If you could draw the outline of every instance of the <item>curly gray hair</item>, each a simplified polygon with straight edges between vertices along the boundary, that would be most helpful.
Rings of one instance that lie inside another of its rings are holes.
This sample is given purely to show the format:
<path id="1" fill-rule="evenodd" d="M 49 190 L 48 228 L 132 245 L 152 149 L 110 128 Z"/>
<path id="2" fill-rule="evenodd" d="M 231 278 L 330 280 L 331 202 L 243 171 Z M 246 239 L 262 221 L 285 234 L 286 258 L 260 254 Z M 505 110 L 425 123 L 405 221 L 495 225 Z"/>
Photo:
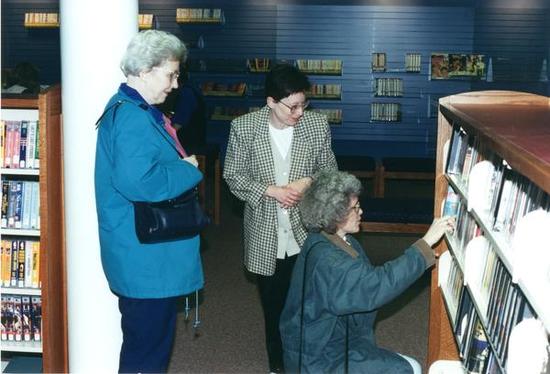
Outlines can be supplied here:
<path id="1" fill-rule="evenodd" d="M 323 230 L 329 233 L 335 233 L 337 229 L 337 225 L 345 220 L 349 211 L 349 205 L 352 197 L 358 197 L 363 189 L 361 183 L 354 175 L 341 171 L 321 171 L 315 176 L 314 180 L 310 186 L 306 191 L 300 205 L 300 210 L 303 223 L 308 230 L 316 232 Z"/>
<path id="2" fill-rule="evenodd" d="M 128 46 L 124 56 L 121 62 L 120 67 L 126 77 L 129 75 L 138 76 L 140 72 L 146 72 L 166 61 L 172 60 L 176 61 L 185 62 L 187 55 L 187 50 L 183 42 L 176 36 L 167 32 L 156 30 L 148 30 L 140 32 L 133 37 Z"/>

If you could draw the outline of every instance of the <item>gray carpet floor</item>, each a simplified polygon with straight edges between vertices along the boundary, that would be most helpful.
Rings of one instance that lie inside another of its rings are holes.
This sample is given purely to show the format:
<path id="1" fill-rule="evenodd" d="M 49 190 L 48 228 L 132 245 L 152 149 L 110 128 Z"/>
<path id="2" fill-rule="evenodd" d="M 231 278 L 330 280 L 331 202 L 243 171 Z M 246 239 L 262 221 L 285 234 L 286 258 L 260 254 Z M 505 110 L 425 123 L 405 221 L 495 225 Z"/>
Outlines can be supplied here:
<path id="1" fill-rule="evenodd" d="M 222 216 L 220 225 L 210 227 L 204 231 L 202 256 L 205 275 L 205 286 L 199 297 L 201 324 L 196 331 L 193 327 L 193 319 L 186 321 L 184 312 L 179 313 L 177 332 L 169 372 L 174 373 L 269 373 L 265 349 L 263 319 L 258 292 L 253 278 L 245 272 L 242 263 L 242 214 L 234 200 L 225 187 L 222 190 Z M 426 359 L 429 291 L 429 273 L 425 275 L 398 298 L 380 310 L 376 330 L 378 344 L 389 349 L 414 357 L 424 368 Z M 379 264 L 398 256 L 417 239 L 416 235 L 361 233 L 356 235 L 362 242 L 367 253 L 373 262 Z"/>

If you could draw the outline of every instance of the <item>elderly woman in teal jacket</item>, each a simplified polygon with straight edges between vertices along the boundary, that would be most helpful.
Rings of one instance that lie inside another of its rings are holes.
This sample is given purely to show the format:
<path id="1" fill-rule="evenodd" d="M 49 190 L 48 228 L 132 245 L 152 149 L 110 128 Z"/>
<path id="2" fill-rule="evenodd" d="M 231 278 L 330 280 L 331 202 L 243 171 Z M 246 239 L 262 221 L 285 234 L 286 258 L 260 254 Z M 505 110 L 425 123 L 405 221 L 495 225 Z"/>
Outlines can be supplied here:
<path id="1" fill-rule="evenodd" d="M 284 351 L 285 368 L 287 372 L 322 373 L 330 372 L 371 373 L 420 373 L 420 366 L 414 359 L 379 347 L 375 344 L 374 327 L 376 310 L 399 295 L 424 273 L 435 262 L 432 247 L 439 240 L 445 231 L 453 229 L 453 220 L 446 218 L 435 220 L 425 236 L 406 249 L 403 255 L 380 266 L 372 265 L 359 242 L 349 234 L 359 232 L 362 211 L 358 200 L 362 185 L 353 175 L 338 171 L 323 171 L 317 175 L 304 196 L 300 206 L 303 222 L 310 232 L 296 262 L 287 299 L 280 321 L 280 328 Z"/>
<path id="2" fill-rule="evenodd" d="M 95 186 L 102 265 L 112 292 L 118 296 L 123 336 L 119 368 L 119 372 L 166 372 L 175 330 L 177 297 L 203 288 L 203 275 L 199 249 L 199 237 L 153 244 L 141 244 L 135 234 L 133 201 L 155 202 L 173 198 L 194 187 L 203 179 L 194 156 L 187 157 L 168 121 L 154 105 L 163 102 L 170 91 L 177 87 L 180 61 L 186 57 L 186 47 L 176 36 L 160 31 L 150 30 L 137 34 L 129 44 L 120 66 L 127 79 L 108 103 L 99 123 L 95 170 Z"/>

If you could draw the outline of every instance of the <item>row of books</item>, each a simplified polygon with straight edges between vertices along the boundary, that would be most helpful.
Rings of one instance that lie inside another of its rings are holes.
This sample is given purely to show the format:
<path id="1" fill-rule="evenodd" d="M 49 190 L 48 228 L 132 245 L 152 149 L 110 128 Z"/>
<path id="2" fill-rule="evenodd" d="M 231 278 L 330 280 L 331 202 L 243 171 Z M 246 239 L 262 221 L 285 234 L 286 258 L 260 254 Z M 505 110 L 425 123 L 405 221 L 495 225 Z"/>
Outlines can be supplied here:
<path id="1" fill-rule="evenodd" d="M 183 21 L 187 20 L 192 21 L 217 20 L 221 20 L 222 10 L 218 8 L 210 9 L 212 8 L 178 8 L 176 11 L 176 19 Z"/>
<path id="2" fill-rule="evenodd" d="M 306 95 L 313 97 L 335 97 L 339 98 L 341 95 L 341 84 L 312 84 L 310 90 L 306 92 Z"/>
<path id="3" fill-rule="evenodd" d="M 246 88 L 246 84 L 241 82 L 241 83 L 226 84 L 222 83 L 210 82 L 205 82 L 201 84 L 201 89 L 204 95 L 209 96 L 241 96 L 245 94 Z"/>
<path id="4" fill-rule="evenodd" d="M 36 230 L 40 229 L 40 218 L 39 211 L 40 207 L 39 188 L 39 182 L 31 181 L 10 180 L 2 179 L 2 201 L 0 227 L 12 229 L 29 229 Z"/>
<path id="5" fill-rule="evenodd" d="M 396 122 L 400 121 L 401 117 L 401 111 L 399 103 L 371 103 L 371 113 L 370 120 L 373 121 Z"/>
<path id="6" fill-rule="evenodd" d="M 464 361 L 467 372 L 484 373 L 497 373 L 502 371 L 506 366 L 509 339 L 516 325 L 526 318 L 535 318 L 535 314 L 532 308 L 516 284 L 512 283 L 512 279 L 506 268 L 493 252 L 487 251 L 493 259 L 477 265 L 478 278 L 483 281 L 476 285 L 463 274 L 457 262 L 453 260 L 447 268 L 448 274 L 440 274 L 445 280 L 442 284 L 443 292 L 452 322 L 460 356 Z M 489 300 L 485 304 L 478 299 L 479 284 L 486 288 Z M 447 253 L 443 261 L 451 259 Z"/>
<path id="7" fill-rule="evenodd" d="M 153 14 L 138 14 L 138 24 L 140 28 L 149 28 L 152 26 L 153 22 Z"/>
<path id="8" fill-rule="evenodd" d="M 38 121 L 16 121 L 0 120 L 0 167 L 8 168 L 39 169 L 39 125 Z"/>
<path id="9" fill-rule="evenodd" d="M 342 110 L 340 109 L 322 109 L 312 108 L 311 111 L 319 113 L 326 116 L 329 123 L 335 123 L 333 124 L 341 123 L 342 121 Z"/>
<path id="10" fill-rule="evenodd" d="M 12 295 L 4 293 L 1 297 L 1 341 L 42 341 L 42 301 L 40 296 Z"/>
<path id="11" fill-rule="evenodd" d="M 398 97 L 403 96 L 403 80 L 399 78 L 375 78 L 375 96 L 383 96 Z"/>
<path id="12" fill-rule="evenodd" d="M 34 288 L 40 288 L 40 241 L 16 239 L 11 240 L 3 238 L 0 242 L 1 276 L 1 284 L 5 287 Z"/>
<path id="13" fill-rule="evenodd" d="M 37 24 L 44 25 L 42 24 L 59 25 L 59 17 L 58 13 L 25 13 L 25 17 L 24 22 L 25 25 L 33 25 Z"/>
<path id="14" fill-rule="evenodd" d="M 477 139 L 467 136 L 459 127 L 454 128 L 447 158 L 446 173 L 465 194 L 468 200 L 468 210 L 474 209 L 493 231 L 502 234 L 507 240 L 511 239 L 514 233 L 519 219 L 523 217 L 528 213 L 540 208 L 546 211 L 550 211 L 550 196 L 539 187 L 517 172 L 508 167 L 505 161 L 479 147 Z M 450 210 L 457 205 L 452 191 L 447 194 L 446 204 Z"/>
<path id="15" fill-rule="evenodd" d="M 385 71 L 386 67 L 386 54 L 384 53 L 373 53 L 372 56 L 372 70 L 375 71 Z"/>
<path id="16" fill-rule="evenodd" d="M 247 65 L 250 71 L 255 72 L 266 72 L 270 70 L 270 59 L 268 58 L 255 58 L 251 59 L 247 59 Z"/>
<path id="17" fill-rule="evenodd" d="M 417 53 L 407 53 L 405 59 L 405 68 L 407 72 L 420 72 L 421 68 L 421 54 Z"/>
<path id="18" fill-rule="evenodd" d="M 302 71 L 306 72 L 325 73 L 340 73 L 342 69 L 342 60 L 328 60 L 306 59 L 297 59 L 296 62 L 297 67 Z"/>

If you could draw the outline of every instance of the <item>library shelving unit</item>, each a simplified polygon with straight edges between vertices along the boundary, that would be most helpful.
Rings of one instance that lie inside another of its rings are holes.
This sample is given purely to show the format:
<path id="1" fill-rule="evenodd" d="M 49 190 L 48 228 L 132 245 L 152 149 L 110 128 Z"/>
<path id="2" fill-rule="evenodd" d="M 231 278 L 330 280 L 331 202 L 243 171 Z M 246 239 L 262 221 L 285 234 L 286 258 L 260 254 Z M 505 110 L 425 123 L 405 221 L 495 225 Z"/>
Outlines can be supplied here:
<path id="1" fill-rule="evenodd" d="M 462 360 L 464 366 L 469 366 L 468 345 L 472 347 L 472 338 L 466 338 L 464 326 L 469 326 L 462 313 L 468 304 L 477 330 L 483 330 L 489 359 L 480 365 L 497 367 L 499 372 L 505 373 L 507 369 L 507 349 L 511 330 L 525 315 L 537 318 L 547 338 L 550 330 L 550 300 L 543 290 L 548 290 L 549 284 L 533 284 L 538 267 L 537 260 L 527 261 L 533 253 L 517 251 L 520 223 L 534 213 L 540 212 L 547 218 L 550 201 L 550 98 L 522 92 L 502 91 L 478 91 L 447 96 L 439 100 L 434 216 L 439 218 L 449 207 L 449 196 L 456 193 L 458 203 L 457 224 L 456 233 L 447 235 L 435 249 L 439 259 L 432 273 L 428 349 L 428 366 L 437 360 Z M 502 228 L 498 225 L 501 213 L 505 220 L 518 223 Z M 511 194 L 506 185 L 518 188 L 517 194 Z M 531 247 L 523 246 L 521 251 L 532 251 Z M 458 174 L 452 170 L 457 165 Z M 513 200 L 515 204 L 504 203 Z"/>
<path id="2" fill-rule="evenodd" d="M 38 289 L 2 287 L 2 294 L 27 295 L 41 295 L 42 314 L 41 344 L 28 344 L 32 342 L 6 344 L 2 340 L 2 351 L 42 353 L 43 372 L 68 372 L 66 292 L 63 210 L 62 141 L 61 116 L 61 87 L 57 85 L 49 88 L 32 97 L 20 95 L 2 97 L 2 111 L 6 111 L 26 113 L 33 112 L 39 123 L 39 152 L 40 162 L 38 170 L 1 168 L 2 179 L 33 178 L 39 182 L 39 211 L 40 227 L 39 231 L 33 230 L 2 229 L 2 239 L 34 238 L 40 241 L 39 279 L 42 286 Z"/>

